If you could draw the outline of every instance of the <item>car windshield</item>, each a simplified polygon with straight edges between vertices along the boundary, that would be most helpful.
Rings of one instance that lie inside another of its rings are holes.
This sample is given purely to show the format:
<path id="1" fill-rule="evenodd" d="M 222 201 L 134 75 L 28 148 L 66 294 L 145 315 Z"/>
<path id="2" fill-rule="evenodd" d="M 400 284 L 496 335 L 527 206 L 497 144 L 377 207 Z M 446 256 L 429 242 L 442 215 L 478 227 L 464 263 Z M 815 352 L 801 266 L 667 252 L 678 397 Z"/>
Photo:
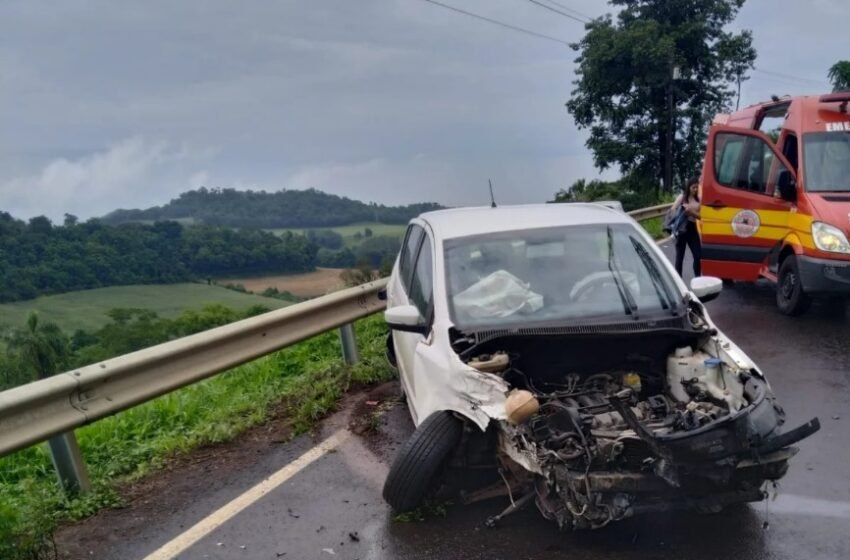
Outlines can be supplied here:
<path id="1" fill-rule="evenodd" d="M 450 317 L 458 328 L 530 324 L 544 322 L 568 322 L 576 319 L 629 316 L 635 318 L 650 313 L 674 309 L 681 296 L 666 267 L 660 262 L 654 249 L 648 247 L 644 237 L 630 224 L 595 224 L 502 232 L 448 240 L 444 244 Z"/>
<path id="2" fill-rule="evenodd" d="M 805 134 L 804 140 L 805 180 L 806 190 L 815 192 L 822 191 L 850 191 L 850 132 L 822 132 Z"/>

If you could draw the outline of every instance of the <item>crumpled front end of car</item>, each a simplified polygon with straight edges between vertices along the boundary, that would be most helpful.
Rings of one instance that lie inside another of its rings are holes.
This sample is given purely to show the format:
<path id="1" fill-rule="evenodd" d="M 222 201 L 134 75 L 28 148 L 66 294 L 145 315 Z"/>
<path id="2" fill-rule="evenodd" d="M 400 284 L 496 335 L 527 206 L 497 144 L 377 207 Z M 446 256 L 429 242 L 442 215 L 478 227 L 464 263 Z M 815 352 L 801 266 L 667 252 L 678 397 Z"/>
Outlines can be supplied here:
<path id="1" fill-rule="evenodd" d="M 472 351 L 489 350 L 468 360 L 469 365 L 494 362 L 494 356 L 503 356 L 504 368 L 498 372 L 510 388 L 505 419 L 498 419 L 500 460 L 514 490 L 532 494 L 540 512 L 563 528 L 597 528 L 632 515 L 675 509 L 717 511 L 730 504 L 764 499 L 766 485 L 786 474 L 789 459 L 798 451 L 793 444 L 819 430 L 817 418 L 791 430 L 784 430 L 785 414 L 763 376 L 742 352 L 716 331 L 694 338 L 675 332 L 650 332 L 576 337 L 562 336 L 553 331 L 494 337 L 491 342 L 475 346 Z"/>

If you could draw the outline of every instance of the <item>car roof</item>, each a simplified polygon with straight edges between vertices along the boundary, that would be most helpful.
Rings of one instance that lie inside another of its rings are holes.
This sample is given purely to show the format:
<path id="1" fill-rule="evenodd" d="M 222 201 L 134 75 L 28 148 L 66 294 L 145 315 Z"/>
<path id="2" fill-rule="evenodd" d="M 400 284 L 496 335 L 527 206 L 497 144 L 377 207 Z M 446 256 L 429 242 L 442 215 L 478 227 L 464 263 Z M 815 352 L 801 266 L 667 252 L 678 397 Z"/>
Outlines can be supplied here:
<path id="1" fill-rule="evenodd" d="M 494 207 L 466 207 L 441 210 L 424 213 L 418 217 L 428 224 L 437 237 L 447 239 L 498 232 L 551 227 L 607 223 L 631 223 L 631 218 L 626 214 L 600 204 L 586 203 L 552 203 L 548 204 L 509 205 Z"/>

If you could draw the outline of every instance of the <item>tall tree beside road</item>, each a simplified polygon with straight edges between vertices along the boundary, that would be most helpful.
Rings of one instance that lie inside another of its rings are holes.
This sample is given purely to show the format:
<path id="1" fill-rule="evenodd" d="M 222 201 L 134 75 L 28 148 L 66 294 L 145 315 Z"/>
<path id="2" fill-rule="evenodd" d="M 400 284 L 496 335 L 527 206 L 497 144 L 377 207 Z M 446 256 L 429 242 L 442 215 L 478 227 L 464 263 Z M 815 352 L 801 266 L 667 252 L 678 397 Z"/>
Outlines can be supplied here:
<path id="1" fill-rule="evenodd" d="M 580 128 L 589 129 L 588 147 L 593 151 L 595 165 L 601 170 L 617 165 L 623 174 L 639 178 L 641 183 L 657 185 L 660 177 L 667 192 L 697 170 L 702 159 L 707 129 L 713 115 L 730 105 L 735 93 L 734 85 L 746 78 L 746 72 L 752 68 L 756 55 L 750 31 L 733 33 L 723 29 L 734 19 L 744 0 L 690 0 L 684 3 L 665 0 L 611 0 L 610 4 L 620 9 L 615 19 L 605 16 L 589 23 L 584 38 L 571 46 L 579 53 L 576 86 L 566 106 Z"/>
<path id="2" fill-rule="evenodd" d="M 832 83 L 833 87 L 833 91 L 837 92 L 839 91 L 850 90 L 850 60 L 841 60 L 832 65 L 828 72 L 828 76 Z"/>

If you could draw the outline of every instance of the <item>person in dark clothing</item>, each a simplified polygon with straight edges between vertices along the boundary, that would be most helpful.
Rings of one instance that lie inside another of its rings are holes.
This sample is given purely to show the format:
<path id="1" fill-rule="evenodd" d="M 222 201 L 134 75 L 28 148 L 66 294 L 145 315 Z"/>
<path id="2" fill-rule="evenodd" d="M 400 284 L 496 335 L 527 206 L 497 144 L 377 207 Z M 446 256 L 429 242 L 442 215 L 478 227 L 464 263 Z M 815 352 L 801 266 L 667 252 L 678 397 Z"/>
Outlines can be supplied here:
<path id="1" fill-rule="evenodd" d="M 676 247 L 675 268 L 681 277 L 686 246 L 690 248 L 693 259 L 693 270 L 695 278 L 701 275 L 701 244 L 697 227 L 697 221 L 700 215 L 700 203 L 698 194 L 699 178 L 693 178 L 688 181 L 685 189 L 674 202 L 673 212 L 685 211 L 685 225 L 678 232 L 674 232 Z"/>

